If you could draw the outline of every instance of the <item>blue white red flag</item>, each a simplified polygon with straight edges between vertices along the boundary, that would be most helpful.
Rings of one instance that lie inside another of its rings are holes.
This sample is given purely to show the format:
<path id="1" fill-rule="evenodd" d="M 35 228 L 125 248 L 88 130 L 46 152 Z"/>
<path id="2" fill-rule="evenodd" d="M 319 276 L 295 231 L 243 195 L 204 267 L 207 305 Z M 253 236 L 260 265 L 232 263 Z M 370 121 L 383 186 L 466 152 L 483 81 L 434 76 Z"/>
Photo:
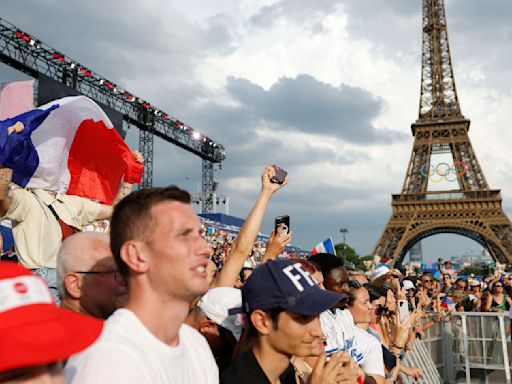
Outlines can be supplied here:
<path id="1" fill-rule="evenodd" d="M 311 254 L 314 255 L 318 253 L 328 253 L 336 255 L 336 253 L 332 238 L 329 238 L 318 244 L 311 250 Z"/>
<path id="2" fill-rule="evenodd" d="M 456 304 L 456 302 L 451 299 L 447 296 L 444 296 L 441 303 L 441 307 L 447 310 L 453 310 Z"/>
<path id="3" fill-rule="evenodd" d="M 13 170 L 13 181 L 22 187 L 38 188 L 90 198 L 106 204 L 111 204 L 117 192 L 121 179 L 133 184 L 140 182 L 144 167 L 135 161 L 130 149 L 114 128 L 108 117 L 95 102 L 83 95 L 55 100 L 38 108 L 0 122 L 0 164 Z M 8 133 L 8 128 L 21 121 L 25 129 L 20 133 Z"/>

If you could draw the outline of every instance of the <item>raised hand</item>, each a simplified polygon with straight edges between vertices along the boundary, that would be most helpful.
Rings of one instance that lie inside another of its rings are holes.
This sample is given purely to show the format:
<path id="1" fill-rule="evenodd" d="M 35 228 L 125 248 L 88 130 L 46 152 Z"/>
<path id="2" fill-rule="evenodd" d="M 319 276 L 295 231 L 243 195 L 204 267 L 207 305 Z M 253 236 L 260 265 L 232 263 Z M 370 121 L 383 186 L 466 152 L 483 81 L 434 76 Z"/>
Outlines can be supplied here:
<path id="1" fill-rule="evenodd" d="M 267 166 L 261 176 L 262 184 L 262 191 L 267 190 L 273 193 L 284 187 L 288 182 L 288 176 L 287 176 L 282 184 L 272 183 L 271 180 L 275 175 L 275 168 L 274 170 L 273 164 Z"/>
<path id="2" fill-rule="evenodd" d="M 20 121 L 19 121 L 14 124 L 15 125 L 10 126 L 7 130 L 8 135 L 12 134 L 13 132 L 20 133 L 24 130 L 24 124 Z"/>
<path id="3" fill-rule="evenodd" d="M 136 150 L 132 152 L 133 156 L 134 156 L 134 160 L 139 163 L 144 163 L 144 159 L 142 153 Z"/>
<path id="4" fill-rule="evenodd" d="M 263 262 L 266 262 L 268 260 L 274 259 L 285 250 L 286 245 L 291 243 L 292 236 L 292 232 L 287 232 L 283 231 L 284 224 L 281 224 L 278 229 L 277 236 L 274 232 L 274 229 L 272 232 L 267 243 L 265 253 L 263 258 Z"/>

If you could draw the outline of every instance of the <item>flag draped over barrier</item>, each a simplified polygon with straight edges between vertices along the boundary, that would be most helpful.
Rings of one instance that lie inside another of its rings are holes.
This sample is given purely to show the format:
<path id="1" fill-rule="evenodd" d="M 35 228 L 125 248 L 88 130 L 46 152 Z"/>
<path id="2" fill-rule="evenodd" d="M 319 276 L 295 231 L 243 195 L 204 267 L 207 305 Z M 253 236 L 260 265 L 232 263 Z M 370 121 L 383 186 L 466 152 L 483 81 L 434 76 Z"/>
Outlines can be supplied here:
<path id="1" fill-rule="evenodd" d="M 133 184 L 141 181 L 144 165 L 136 162 L 130 149 L 114 128 L 108 117 L 95 102 L 83 95 L 55 100 L 38 108 L 0 122 L 0 164 L 13 170 L 13 182 L 23 187 L 38 188 L 90 198 L 106 204 L 111 204 L 117 192 L 121 179 Z M 8 132 L 8 128 L 20 121 L 24 127 L 22 133 Z"/>

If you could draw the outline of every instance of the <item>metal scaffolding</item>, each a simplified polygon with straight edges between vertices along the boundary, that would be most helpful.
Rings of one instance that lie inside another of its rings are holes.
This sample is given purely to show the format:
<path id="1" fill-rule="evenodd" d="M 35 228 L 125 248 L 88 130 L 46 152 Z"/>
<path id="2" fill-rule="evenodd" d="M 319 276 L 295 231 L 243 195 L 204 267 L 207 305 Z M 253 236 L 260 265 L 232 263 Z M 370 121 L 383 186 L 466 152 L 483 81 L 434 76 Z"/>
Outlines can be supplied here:
<path id="1" fill-rule="evenodd" d="M 6 21 L 0 18 L 0 61 L 35 78 L 42 74 L 84 95 L 121 113 L 125 122 L 139 128 L 139 148 L 145 159 L 145 170 L 142 187 L 150 187 L 152 183 L 153 155 L 153 138 L 157 136 L 198 156 L 203 160 L 203 167 L 202 194 L 205 199 L 213 193 L 213 172 L 204 171 L 213 168 L 213 164 L 222 162 L 225 158 L 225 147 L 148 102 L 77 62 Z M 204 213 L 211 213 L 204 208 Z"/>

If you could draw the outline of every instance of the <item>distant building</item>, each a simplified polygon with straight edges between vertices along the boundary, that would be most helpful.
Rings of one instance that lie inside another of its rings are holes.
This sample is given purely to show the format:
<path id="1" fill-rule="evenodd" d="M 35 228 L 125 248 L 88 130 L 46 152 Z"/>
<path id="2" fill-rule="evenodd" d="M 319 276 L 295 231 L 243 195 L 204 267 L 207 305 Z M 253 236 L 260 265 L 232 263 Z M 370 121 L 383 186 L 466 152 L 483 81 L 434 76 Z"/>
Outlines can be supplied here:
<path id="1" fill-rule="evenodd" d="M 421 241 L 419 241 L 416 243 L 410 248 L 409 253 L 410 261 L 413 262 L 420 262 L 420 264 L 423 260 Z"/>
<path id="2" fill-rule="evenodd" d="M 493 263 L 493 259 L 485 249 L 482 249 L 482 252 L 479 254 L 471 254 L 467 253 L 462 255 L 456 256 L 451 256 L 450 261 L 454 264 L 459 264 L 486 265 Z"/>

